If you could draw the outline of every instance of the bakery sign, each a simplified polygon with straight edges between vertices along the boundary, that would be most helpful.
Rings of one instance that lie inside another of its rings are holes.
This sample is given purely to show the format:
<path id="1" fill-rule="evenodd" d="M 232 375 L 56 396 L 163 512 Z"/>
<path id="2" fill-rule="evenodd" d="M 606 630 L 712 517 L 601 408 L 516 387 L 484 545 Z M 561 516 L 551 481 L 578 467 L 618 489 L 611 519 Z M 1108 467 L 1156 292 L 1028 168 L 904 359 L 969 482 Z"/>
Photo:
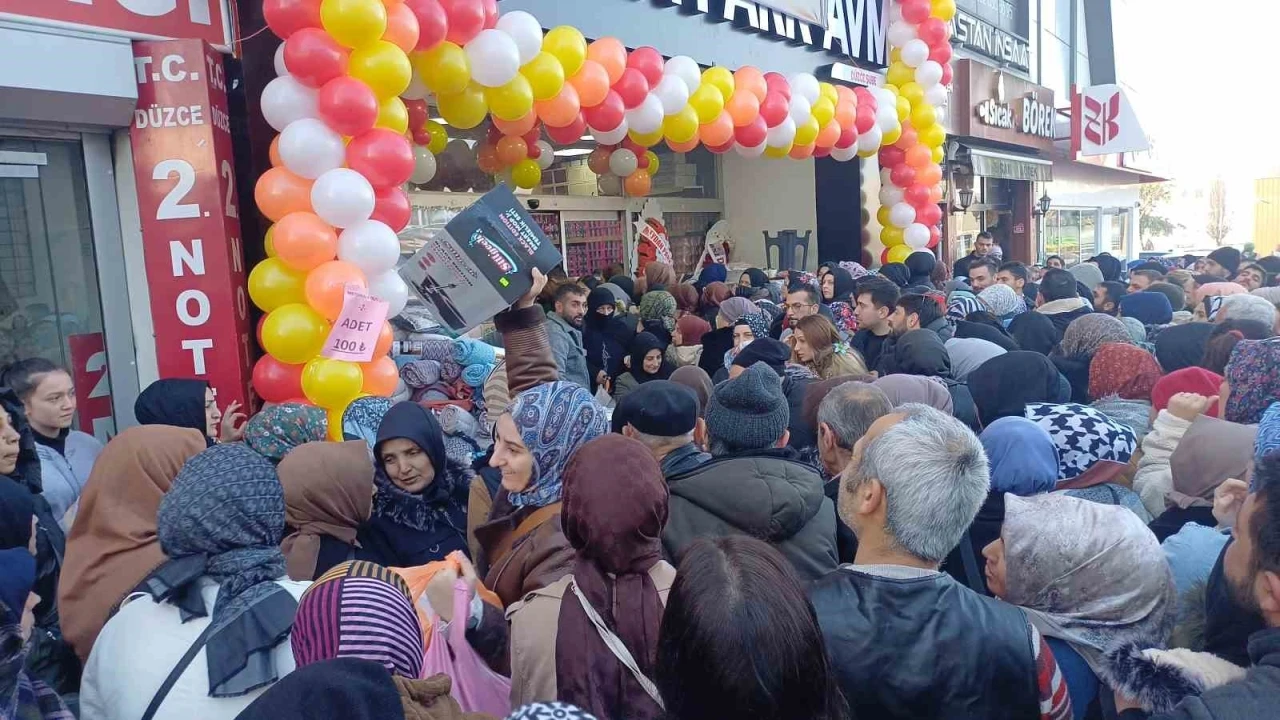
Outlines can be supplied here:
<path id="1" fill-rule="evenodd" d="M 1053 140 L 1054 134 L 1055 109 L 1050 96 L 1048 104 L 1041 102 L 1036 91 L 1029 91 L 1023 96 L 1006 103 L 1005 76 L 1001 73 L 997 79 L 995 97 L 988 98 L 978 103 L 974 110 L 977 120 L 982 124 L 991 127 L 1004 129 L 1027 135 Z"/>

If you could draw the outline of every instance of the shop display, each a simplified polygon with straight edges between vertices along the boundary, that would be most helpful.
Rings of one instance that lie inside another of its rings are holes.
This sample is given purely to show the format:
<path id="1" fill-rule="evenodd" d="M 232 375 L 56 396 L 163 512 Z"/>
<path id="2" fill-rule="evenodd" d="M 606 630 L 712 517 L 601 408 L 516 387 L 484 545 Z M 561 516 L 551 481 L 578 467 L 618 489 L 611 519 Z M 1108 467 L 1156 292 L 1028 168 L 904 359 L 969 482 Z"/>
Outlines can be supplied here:
<path id="1" fill-rule="evenodd" d="M 587 275 L 613 264 L 624 262 L 624 229 L 620 218 L 606 220 L 565 220 L 565 246 L 566 250 L 565 265 L 566 273 L 571 276 L 580 276 Z"/>

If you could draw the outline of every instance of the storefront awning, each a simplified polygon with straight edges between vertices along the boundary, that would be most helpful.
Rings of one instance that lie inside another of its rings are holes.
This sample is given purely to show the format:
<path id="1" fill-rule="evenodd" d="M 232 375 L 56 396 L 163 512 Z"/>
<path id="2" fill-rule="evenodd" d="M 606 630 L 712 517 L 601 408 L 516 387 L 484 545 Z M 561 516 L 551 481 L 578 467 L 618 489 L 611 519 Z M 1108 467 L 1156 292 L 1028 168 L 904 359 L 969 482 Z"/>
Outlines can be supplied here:
<path id="1" fill-rule="evenodd" d="M 974 175 L 995 178 L 1044 182 L 1052 181 L 1052 161 L 1019 154 L 1004 153 L 976 147 L 966 147 Z"/>

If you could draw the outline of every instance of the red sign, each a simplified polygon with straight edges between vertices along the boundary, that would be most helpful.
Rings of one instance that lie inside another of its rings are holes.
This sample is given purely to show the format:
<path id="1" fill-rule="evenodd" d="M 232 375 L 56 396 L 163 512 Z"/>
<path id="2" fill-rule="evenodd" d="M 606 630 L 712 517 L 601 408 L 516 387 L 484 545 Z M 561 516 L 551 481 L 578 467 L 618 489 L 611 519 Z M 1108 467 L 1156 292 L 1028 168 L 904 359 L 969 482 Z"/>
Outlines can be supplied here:
<path id="1" fill-rule="evenodd" d="M 232 161 L 232 149 L 222 55 L 200 40 L 135 42 L 134 54 L 138 77 L 138 104 L 131 132 L 140 217 L 160 377 L 198 377 L 210 381 L 223 405 L 235 400 L 247 407 L 252 362 L 246 281 Z"/>
<path id="2" fill-rule="evenodd" d="M 111 390 L 107 370 L 107 361 L 103 333 L 71 334 L 67 339 L 70 351 L 77 404 L 78 424 L 81 431 L 94 435 L 102 442 L 106 443 L 115 432 L 111 398 Z"/>
<path id="3" fill-rule="evenodd" d="M 230 44 L 225 3 L 221 0 L 45 0 L 38 2 L 31 0 L 0 0 L 0 12 L 119 32 L 134 37 L 146 36 L 180 38 L 197 38 L 215 45 L 226 46 Z"/>

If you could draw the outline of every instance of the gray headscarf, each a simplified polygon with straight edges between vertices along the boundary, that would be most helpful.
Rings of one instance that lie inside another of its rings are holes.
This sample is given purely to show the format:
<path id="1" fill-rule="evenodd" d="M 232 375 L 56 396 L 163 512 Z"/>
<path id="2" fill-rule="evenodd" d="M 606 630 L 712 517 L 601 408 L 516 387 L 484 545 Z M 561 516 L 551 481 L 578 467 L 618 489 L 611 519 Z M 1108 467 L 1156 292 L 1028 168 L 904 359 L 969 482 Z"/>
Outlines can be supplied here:
<path id="1" fill-rule="evenodd" d="M 998 345 L 986 340 L 975 338 L 952 338 L 945 342 L 946 347 L 952 363 L 952 374 L 955 379 L 963 381 L 974 371 L 987 361 L 997 356 L 1004 355 L 1007 351 Z"/>
<path id="2" fill-rule="evenodd" d="M 909 403 L 918 403 L 927 405 L 950 415 L 954 412 L 953 399 L 946 385 L 937 378 L 914 375 L 894 374 L 876 379 L 872 384 L 884 392 L 892 404 L 896 407 Z"/>
<path id="3" fill-rule="evenodd" d="M 1097 265 L 1090 263 L 1084 263 L 1071 267 L 1068 271 L 1074 276 L 1077 281 L 1092 290 L 1098 285 L 1102 283 L 1105 279 L 1101 270 Z"/>
<path id="4" fill-rule="evenodd" d="M 733 324 L 746 314 L 758 314 L 761 310 L 748 299 L 739 297 L 733 297 L 722 302 L 719 307 L 719 314 L 724 317 L 728 323 Z"/>
<path id="5" fill-rule="evenodd" d="M 1025 497 L 1005 494 L 1005 518 L 1001 534 L 1004 544 L 1006 575 L 1006 601 L 1020 606 L 1043 636 L 1065 640 L 1086 660 L 1095 673 L 1102 674 L 1104 652 L 1118 645 L 1135 641 L 1141 647 L 1161 646 L 1166 642 L 1176 619 L 1176 593 L 1172 574 L 1158 541 L 1139 518 L 1124 507 L 1096 503 L 1056 493 Z"/>
<path id="6" fill-rule="evenodd" d="M 624 311 L 632 306 L 632 299 L 622 287 L 612 283 L 602 283 L 599 287 L 607 289 L 615 296 L 617 304 L 621 305 Z"/>
<path id="7" fill-rule="evenodd" d="M 1134 344 L 1141 344 L 1146 342 L 1147 336 L 1147 332 L 1145 326 L 1137 319 L 1130 317 L 1121 317 L 1121 321 L 1127 329 Z"/>
<path id="8" fill-rule="evenodd" d="M 1092 356 L 1105 343 L 1134 344 L 1125 324 L 1117 318 L 1101 313 L 1090 313 L 1074 320 L 1067 327 L 1059 347 L 1062 355 L 1069 357 L 1079 355 Z"/>

